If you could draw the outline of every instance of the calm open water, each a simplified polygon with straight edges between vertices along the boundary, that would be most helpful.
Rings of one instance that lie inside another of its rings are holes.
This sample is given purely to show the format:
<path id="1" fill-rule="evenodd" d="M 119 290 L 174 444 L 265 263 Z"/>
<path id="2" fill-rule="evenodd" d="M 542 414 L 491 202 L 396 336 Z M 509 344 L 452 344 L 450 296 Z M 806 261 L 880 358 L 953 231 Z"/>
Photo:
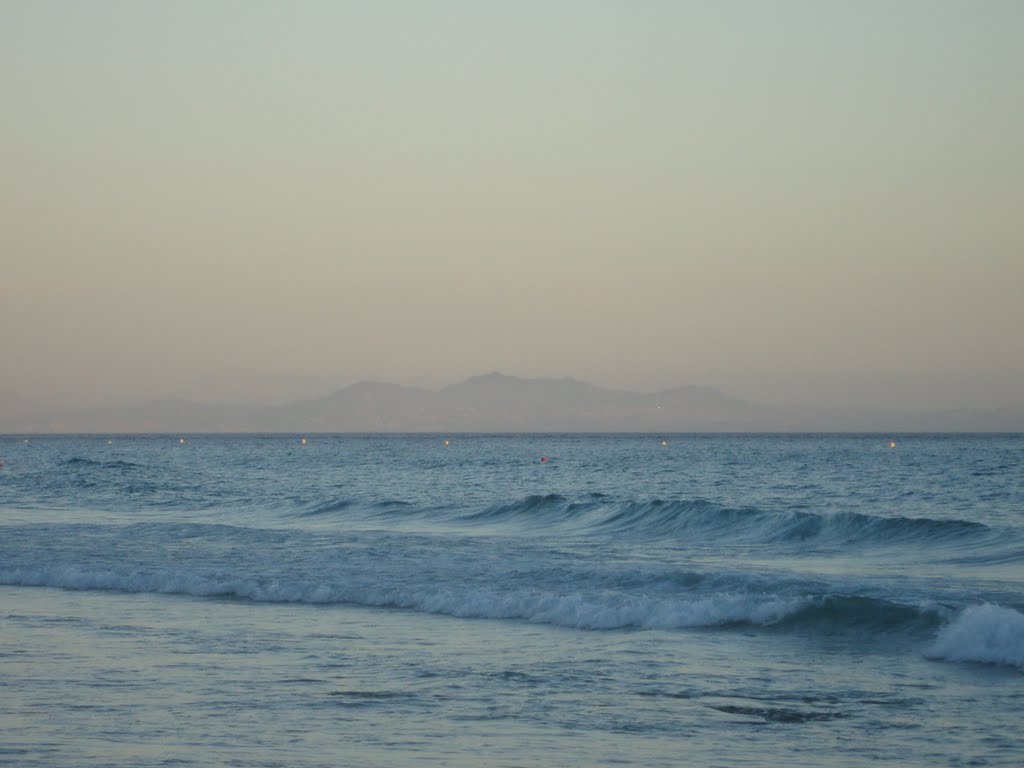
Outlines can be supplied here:
<path id="1" fill-rule="evenodd" d="M 0 764 L 23 766 L 403 766 L 677 766 L 1022 765 L 1024 754 L 1024 436 L 526 435 L 307 436 L 175 436 L 0 437 L 0 720 Z"/>

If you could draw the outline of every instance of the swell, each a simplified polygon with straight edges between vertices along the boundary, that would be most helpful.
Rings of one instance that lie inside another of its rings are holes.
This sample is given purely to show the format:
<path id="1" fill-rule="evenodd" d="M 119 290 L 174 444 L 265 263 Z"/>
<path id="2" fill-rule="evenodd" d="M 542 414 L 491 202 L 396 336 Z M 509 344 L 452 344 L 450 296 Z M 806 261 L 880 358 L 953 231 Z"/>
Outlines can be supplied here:
<path id="1" fill-rule="evenodd" d="M 79 469 L 87 471 L 98 469 L 131 470 L 143 468 L 143 465 L 131 461 L 117 460 L 99 461 L 82 457 L 70 457 L 59 462 L 58 467 L 70 469 Z"/>
<path id="2" fill-rule="evenodd" d="M 532 526 L 540 524 L 557 524 L 578 518 L 583 513 L 594 508 L 592 504 L 573 502 L 559 494 L 534 494 L 517 501 L 494 504 L 478 510 L 456 516 L 459 522 L 470 524 L 502 524 L 522 522 Z"/>
<path id="3" fill-rule="evenodd" d="M 783 627 L 811 627 L 829 632 L 855 631 L 865 633 L 917 633 L 935 630 L 950 616 L 950 609 L 936 604 L 924 605 L 907 603 L 867 596 L 846 594 L 848 595 L 825 595 L 810 602 L 799 610 L 778 623 Z"/>
<path id="4" fill-rule="evenodd" d="M 342 498 L 322 502 L 315 504 L 303 509 L 299 512 L 299 516 L 306 517 L 318 517 L 328 515 L 332 515 L 352 508 L 355 503 L 352 499 Z"/>
<path id="5" fill-rule="evenodd" d="M 874 515 L 856 512 L 821 513 L 798 510 L 768 510 L 755 507 L 727 507 L 703 499 L 634 501 L 611 503 L 600 497 L 587 497 L 580 501 L 573 501 L 556 494 L 530 496 L 519 501 L 496 505 L 459 517 L 462 523 L 512 526 L 532 529 L 539 526 L 572 525 L 577 531 L 651 538 L 671 537 L 702 541 L 778 544 L 799 544 L 809 542 L 840 545 L 938 544 L 979 543 L 996 537 L 997 532 L 983 524 L 966 520 Z"/>
<path id="6" fill-rule="evenodd" d="M 409 502 L 398 499 L 384 499 L 368 502 L 353 498 L 339 498 L 313 503 L 289 500 L 282 506 L 287 509 L 293 502 L 299 504 L 298 511 L 290 515 L 286 513 L 285 517 L 318 518 L 323 522 L 345 524 L 344 523 L 373 521 L 385 525 L 392 522 L 423 517 L 429 510 L 419 509 Z"/>

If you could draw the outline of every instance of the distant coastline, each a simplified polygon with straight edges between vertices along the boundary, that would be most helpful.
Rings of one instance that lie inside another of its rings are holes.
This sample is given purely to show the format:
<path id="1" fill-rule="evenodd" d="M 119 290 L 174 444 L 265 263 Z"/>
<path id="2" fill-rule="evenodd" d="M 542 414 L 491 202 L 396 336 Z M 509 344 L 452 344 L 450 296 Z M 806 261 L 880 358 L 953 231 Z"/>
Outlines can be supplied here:
<path id="1" fill-rule="evenodd" d="M 188 433 L 192 434 L 361 433 L 819 433 L 1007 433 L 1024 432 L 1024 412 L 1005 409 L 969 409 L 936 411 L 891 409 L 831 408 L 757 403 L 737 398 L 712 387 L 682 386 L 651 394 L 607 388 L 570 378 L 523 378 L 491 372 L 435 390 L 380 382 L 359 382 L 324 396 L 270 406 L 201 403 L 183 399 L 164 399 L 118 407 L 25 413 L 0 412 L 0 432 L 8 435 Z"/>

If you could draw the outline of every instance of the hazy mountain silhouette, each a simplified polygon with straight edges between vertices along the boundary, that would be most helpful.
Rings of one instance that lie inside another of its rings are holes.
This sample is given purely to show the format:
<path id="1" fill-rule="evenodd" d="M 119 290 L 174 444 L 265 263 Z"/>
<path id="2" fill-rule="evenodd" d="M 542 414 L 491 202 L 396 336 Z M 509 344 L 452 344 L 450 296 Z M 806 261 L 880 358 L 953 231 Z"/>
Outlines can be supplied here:
<path id="1" fill-rule="evenodd" d="M 653 394 L 606 388 L 573 379 L 527 379 L 492 372 L 435 390 L 378 382 L 358 382 L 326 396 L 272 406 L 204 404 L 182 399 L 162 400 L 122 407 L 31 415 L 6 412 L 0 419 L 0 430 L 7 432 L 121 433 L 140 432 L 502 432 L 565 431 L 594 432 L 819 431 L 1024 431 L 1024 414 L 997 410 L 974 410 L 931 412 L 886 411 L 865 409 L 832 409 L 769 405 L 740 400 L 711 387 L 684 386 Z"/>

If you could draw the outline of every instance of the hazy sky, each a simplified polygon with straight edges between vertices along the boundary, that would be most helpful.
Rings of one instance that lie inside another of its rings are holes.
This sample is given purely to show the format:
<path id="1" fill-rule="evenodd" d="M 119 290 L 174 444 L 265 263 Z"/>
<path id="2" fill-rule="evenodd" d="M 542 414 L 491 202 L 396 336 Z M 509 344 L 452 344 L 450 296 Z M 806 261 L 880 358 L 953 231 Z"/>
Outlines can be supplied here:
<path id="1" fill-rule="evenodd" d="M 505 2 L 188 2 L 0 0 L 0 392 L 8 408 L 48 399 L 84 404 L 172 395 L 270 397 L 369 378 L 435 386 L 493 370 L 524 376 L 571 376 L 610 386 L 652 390 L 682 384 L 709 384 L 747 398 L 835 405 L 1024 407 L 1024 2 L 1009 1 Z"/>

